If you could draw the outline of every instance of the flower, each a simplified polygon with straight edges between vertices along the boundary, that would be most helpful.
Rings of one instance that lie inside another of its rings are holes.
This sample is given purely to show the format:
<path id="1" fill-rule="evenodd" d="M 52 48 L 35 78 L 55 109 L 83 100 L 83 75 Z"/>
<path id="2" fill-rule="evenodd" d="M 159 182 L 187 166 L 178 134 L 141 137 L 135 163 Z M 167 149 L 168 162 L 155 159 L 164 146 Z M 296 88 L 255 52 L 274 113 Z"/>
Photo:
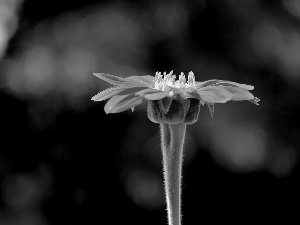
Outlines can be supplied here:
<path id="1" fill-rule="evenodd" d="M 124 78 L 102 73 L 94 73 L 95 76 L 115 86 L 98 93 L 91 99 L 95 101 L 101 101 L 110 99 L 106 104 L 104 109 L 106 113 L 118 113 L 130 109 L 134 110 L 134 107 L 147 100 L 151 104 L 155 103 L 155 101 L 161 100 L 163 113 L 167 114 L 169 110 L 173 100 L 178 100 L 182 106 L 187 104 L 186 100 L 197 99 L 202 105 L 207 104 L 211 114 L 213 117 L 214 107 L 214 103 L 224 103 L 230 100 L 236 101 L 247 100 L 257 105 L 260 100 L 248 91 L 254 89 L 252 85 L 241 84 L 233 82 L 220 80 L 210 80 L 203 82 L 196 82 L 193 72 L 189 72 L 187 82 L 184 73 L 180 73 L 178 81 L 175 74 L 174 76 L 172 70 L 169 74 L 157 72 L 156 73 L 155 77 L 149 75 L 141 76 L 132 76 Z M 193 101 L 193 108 L 197 107 L 197 102 Z M 188 107 L 191 107 L 192 100 L 188 102 Z M 188 112 L 189 108 L 184 109 L 185 114 Z"/>

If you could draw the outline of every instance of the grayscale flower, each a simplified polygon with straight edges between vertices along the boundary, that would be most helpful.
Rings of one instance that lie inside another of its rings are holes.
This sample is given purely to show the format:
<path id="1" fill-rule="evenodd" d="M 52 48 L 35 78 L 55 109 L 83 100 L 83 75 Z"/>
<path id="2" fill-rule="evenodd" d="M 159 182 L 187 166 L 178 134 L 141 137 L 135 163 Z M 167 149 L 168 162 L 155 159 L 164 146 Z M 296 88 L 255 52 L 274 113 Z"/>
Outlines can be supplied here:
<path id="1" fill-rule="evenodd" d="M 169 74 L 157 72 L 155 77 L 149 75 L 141 76 L 132 76 L 124 78 L 102 73 L 94 73 L 95 76 L 113 85 L 114 86 L 103 91 L 94 96 L 91 100 L 100 101 L 110 99 L 106 104 L 104 109 L 106 113 L 118 113 L 129 109 L 133 109 L 144 101 L 148 101 L 150 105 L 156 102 L 154 101 L 160 101 L 162 114 L 167 114 L 169 111 L 173 100 L 180 101 L 182 105 L 186 105 L 186 108 L 181 110 L 185 115 L 187 113 L 192 105 L 190 100 L 195 99 L 202 105 L 207 104 L 212 115 L 213 115 L 215 103 L 224 103 L 231 100 L 238 101 L 247 100 L 257 105 L 260 100 L 248 91 L 254 89 L 254 86 L 221 80 L 210 80 L 203 82 L 196 82 L 193 72 L 189 72 L 187 82 L 184 73 L 180 73 L 178 81 L 175 74 L 174 76 L 172 70 Z"/>

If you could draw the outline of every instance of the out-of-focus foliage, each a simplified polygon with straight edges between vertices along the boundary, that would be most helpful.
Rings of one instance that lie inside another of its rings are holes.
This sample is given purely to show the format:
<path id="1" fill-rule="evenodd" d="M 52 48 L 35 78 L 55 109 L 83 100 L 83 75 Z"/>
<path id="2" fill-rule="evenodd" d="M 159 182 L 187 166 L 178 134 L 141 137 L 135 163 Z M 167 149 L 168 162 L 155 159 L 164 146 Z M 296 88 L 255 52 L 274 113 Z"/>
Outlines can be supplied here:
<path id="1" fill-rule="evenodd" d="M 256 209 L 270 208 L 276 211 L 273 201 L 284 202 L 296 195 L 296 181 L 299 177 L 300 93 L 300 3 L 296 0 L 265 0 L 121 1 L 68 1 L 0 0 L 0 70 L 1 104 L 0 121 L 4 132 L 0 153 L 0 175 L 1 181 L 0 224 L 36 224 L 85 224 L 98 216 L 100 207 L 106 206 L 100 217 L 104 220 L 109 218 L 111 224 L 117 224 L 121 217 L 124 223 L 141 224 L 140 217 L 151 218 L 142 224 L 165 223 L 163 207 L 164 200 L 161 172 L 161 156 L 159 142 L 158 127 L 147 119 L 146 106 L 139 106 L 135 110 L 116 115 L 104 115 L 102 103 L 93 103 L 89 100 L 96 93 L 108 86 L 93 76 L 92 72 L 103 72 L 123 77 L 135 75 L 154 75 L 156 71 L 194 72 L 197 80 L 221 79 L 254 85 L 254 95 L 261 99 L 260 106 L 255 106 L 247 102 L 219 104 L 212 120 L 207 109 L 202 107 L 197 124 L 189 126 L 185 151 L 183 192 L 185 223 L 198 224 L 195 219 L 212 217 L 208 211 L 216 214 L 240 212 L 240 204 L 246 213 L 253 210 L 248 203 L 256 203 Z M 226 204 L 234 202 L 237 206 L 229 210 Z M 198 218 L 199 211 L 206 214 Z M 206 211 L 201 207 L 204 203 Z"/>

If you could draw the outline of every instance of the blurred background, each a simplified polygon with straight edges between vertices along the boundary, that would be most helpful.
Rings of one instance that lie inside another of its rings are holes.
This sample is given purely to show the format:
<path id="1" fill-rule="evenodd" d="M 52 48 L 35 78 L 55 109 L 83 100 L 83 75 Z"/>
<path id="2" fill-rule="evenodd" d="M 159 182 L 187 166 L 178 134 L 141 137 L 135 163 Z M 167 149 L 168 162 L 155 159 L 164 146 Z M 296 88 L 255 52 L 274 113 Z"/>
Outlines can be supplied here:
<path id="1" fill-rule="evenodd" d="M 159 126 L 148 119 L 145 104 L 123 113 L 106 115 L 103 109 L 105 102 L 92 102 L 90 98 L 110 85 L 93 76 L 92 72 L 102 72 L 124 77 L 134 75 L 154 75 L 156 71 L 167 72 L 174 70 L 175 74 L 194 72 L 198 82 L 216 78 L 254 85 L 253 94 L 261 99 L 260 105 L 256 106 L 248 102 L 232 102 L 216 105 L 213 120 L 207 107 L 202 107 L 197 124 L 189 125 L 185 147 L 183 182 L 183 224 L 210 224 L 216 222 L 238 222 L 264 220 L 270 222 L 282 217 L 288 219 L 296 215 L 300 186 L 298 182 L 300 174 L 299 154 L 300 146 L 300 0 L 171 0 L 126 0 L 122 1 L 80 0 L 65 1 L 53 0 L 0 0 L 0 94 L 1 106 L 0 115 L 1 133 L 0 156 L 0 225 L 49 225 L 106 224 L 166 224 L 159 132 Z"/>

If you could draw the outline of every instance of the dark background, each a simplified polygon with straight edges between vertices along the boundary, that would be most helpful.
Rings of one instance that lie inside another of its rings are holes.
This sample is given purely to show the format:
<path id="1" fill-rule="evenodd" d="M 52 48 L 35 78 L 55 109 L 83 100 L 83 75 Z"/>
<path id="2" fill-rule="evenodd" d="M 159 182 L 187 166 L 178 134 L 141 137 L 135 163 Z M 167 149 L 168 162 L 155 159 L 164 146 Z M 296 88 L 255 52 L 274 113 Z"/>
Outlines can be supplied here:
<path id="1" fill-rule="evenodd" d="M 300 2 L 296 0 L 254 0 L 126 1 L 76 1 L 2 0 L 0 4 L 1 15 L 0 20 L 0 99 L 1 103 L 0 118 L 1 129 L 0 166 L 0 225 L 93 224 L 166 224 L 159 133 L 159 126 L 148 120 L 145 103 L 134 111 L 106 115 L 103 109 L 105 102 L 91 102 L 91 97 L 110 86 L 92 75 L 93 72 L 103 72 L 119 76 L 142 75 L 174 70 L 176 74 L 194 72 L 197 80 L 202 81 L 216 78 L 254 85 L 253 94 L 261 99 L 260 107 L 247 102 L 233 102 L 215 105 L 215 118 L 211 119 L 207 107 L 202 107 L 197 123 L 189 126 L 185 147 L 183 183 L 183 224 L 243 223 L 249 220 L 271 222 L 296 218 L 299 201 L 299 119 L 300 33 Z"/>

